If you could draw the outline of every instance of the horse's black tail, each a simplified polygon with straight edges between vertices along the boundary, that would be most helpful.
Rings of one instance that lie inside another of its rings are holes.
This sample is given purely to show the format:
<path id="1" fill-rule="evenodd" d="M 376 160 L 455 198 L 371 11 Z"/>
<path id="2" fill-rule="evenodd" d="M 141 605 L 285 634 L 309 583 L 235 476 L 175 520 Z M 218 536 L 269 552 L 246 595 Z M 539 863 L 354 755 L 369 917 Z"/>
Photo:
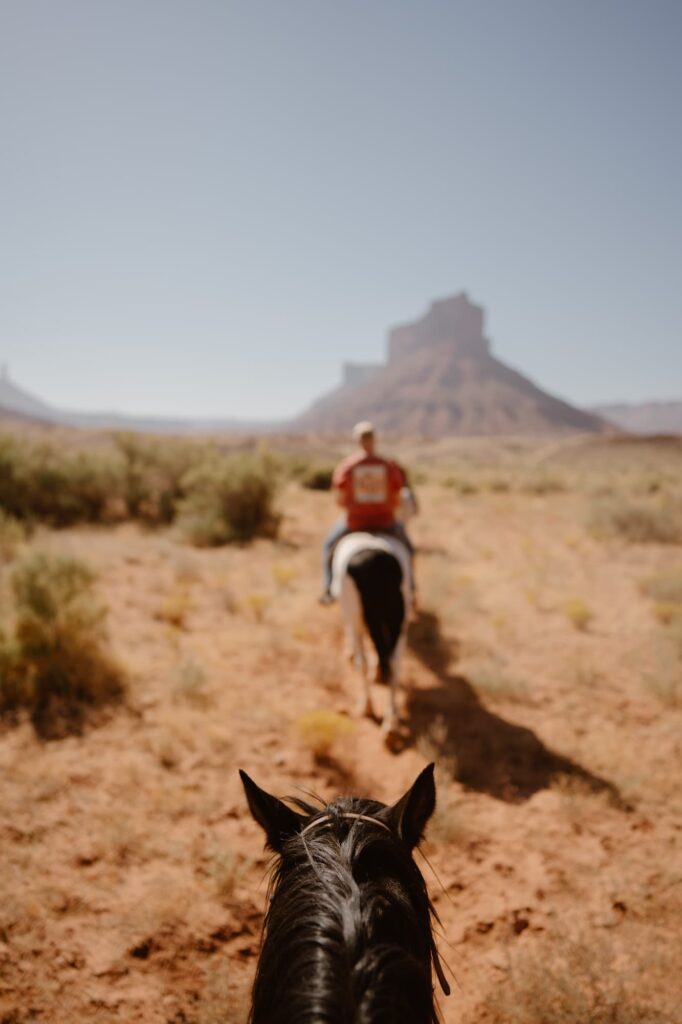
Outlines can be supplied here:
<path id="1" fill-rule="evenodd" d="M 369 548 L 358 552 L 350 559 L 347 570 L 357 587 L 361 597 L 364 619 L 377 654 L 381 681 L 389 682 L 391 678 L 391 660 L 403 628 L 405 613 L 405 605 L 402 592 L 403 571 L 399 561 L 394 555 L 386 551 Z"/>

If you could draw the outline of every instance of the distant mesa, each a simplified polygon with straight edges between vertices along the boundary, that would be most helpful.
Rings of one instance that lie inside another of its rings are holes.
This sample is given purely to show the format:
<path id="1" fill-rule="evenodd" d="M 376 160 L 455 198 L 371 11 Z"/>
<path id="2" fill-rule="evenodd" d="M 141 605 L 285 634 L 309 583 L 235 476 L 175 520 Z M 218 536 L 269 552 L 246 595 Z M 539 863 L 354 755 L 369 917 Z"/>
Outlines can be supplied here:
<path id="1" fill-rule="evenodd" d="M 357 419 L 370 417 L 381 430 L 398 434 L 438 436 L 461 435 L 556 434 L 572 432 L 602 432 L 614 428 L 597 415 L 577 408 L 541 390 L 529 380 L 492 356 L 490 343 L 484 334 L 484 311 L 463 293 L 434 302 L 422 318 L 389 330 L 386 363 L 379 365 L 345 364 L 341 386 L 319 400 L 293 424 L 298 429 L 325 433 L 347 431 Z"/>
<path id="2" fill-rule="evenodd" d="M 13 383 L 5 366 L 0 371 L 0 418 L 17 417 L 37 422 L 104 429 L 126 429 L 162 433 L 204 433 L 246 435 L 284 433 L 347 434 L 357 420 L 371 418 L 381 431 L 396 435 L 429 437 L 466 436 L 543 435 L 628 430 L 647 433 L 682 432 L 682 403 L 652 403 L 643 407 L 611 406 L 585 411 L 545 392 L 526 377 L 494 357 L 484 332 L 485 310 L 470 301 L 465 291 L 452 297 L 435 301 L 421 318 L 388 331 L 386 363 L 343 363 L 341 384 L 293 420 L 267 423 L 229 419 L 190 419 L 130 416 L 109 412 L 94 413 L 68 412 L 48 405 Z"/>
<path id="3" fill-rule="evenodd" d="M 682 401 L 654 401 L 650 402 L 613 404 L 593 407 L 591 411 L 630 433 L 646 435 L 660 435 L 665 434 L 682 435 Z"/>
<path id="4" fill-rule="evenodd" d="M 484 309 L 470 302 L 465 291 L 456 296 L 433 302 L 426 314 L 418 321 L 390 329 L 388 339 L 388 362 L 393 363 L 417 351 L 427 349 L 442 343 L 449 344 L 458 356 L 482 357 L 489 354 L 490 344 L 483 334 Z"/>

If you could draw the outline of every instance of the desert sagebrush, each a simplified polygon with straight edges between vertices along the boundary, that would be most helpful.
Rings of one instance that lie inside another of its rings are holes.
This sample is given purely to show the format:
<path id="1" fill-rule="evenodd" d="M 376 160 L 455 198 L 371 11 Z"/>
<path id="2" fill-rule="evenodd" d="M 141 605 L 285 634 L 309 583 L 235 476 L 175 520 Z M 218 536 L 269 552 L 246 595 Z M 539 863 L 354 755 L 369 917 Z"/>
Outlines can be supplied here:
<path id="1" fill-rule="evenodd" d="M 618 537 L 634 543 L 682 543 L 682 517 L 679 507 L 668 501 L 653 502 L 635 501 L 615 494 L 614 496 L 598 496 L 593 500 L 588 512 L 587 525 L 591 533 L 598 538 Z"/>
<path id="2" fill-rule="evenodd" d="M 233 542 L 247 541 L 259 536 L 272 537 L 276 535 L 279 524 L 279 516 L 274 507 L 278 486 L 278 473 L 269 459 L 259 455 L 239 455 L 221 459 L 215 458 L 200 465 L 187 474 L 183 481 L 186 496 L 179 504 L 181 529 L 190 541 L 198 546 L 216 546 Z"/>
<path id="3" fill-rule="evenodd" d="M 94 575 L 87 565 L 75 558 L 36 553 L 19 564 L 11 577 L 14 600 L 14 638 L 4 644 L 3 701 L 5 711 L 22 705 L 27 707 L 38 731 L 50 731 L 56 721 L 79 725 L 86 705 L 98 705 L 122 698 L 124 689 L 123 672 L 110 653 L 105 628 L 106 610 L 98 603 L 94 594 Z"/>

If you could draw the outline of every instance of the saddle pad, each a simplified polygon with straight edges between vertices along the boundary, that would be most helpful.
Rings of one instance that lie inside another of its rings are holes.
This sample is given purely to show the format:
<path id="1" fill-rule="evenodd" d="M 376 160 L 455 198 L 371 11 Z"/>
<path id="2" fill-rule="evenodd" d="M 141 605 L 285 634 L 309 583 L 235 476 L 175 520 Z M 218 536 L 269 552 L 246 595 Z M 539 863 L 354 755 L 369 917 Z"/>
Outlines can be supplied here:
<path id="1" fill-rule="evenodd" d="M 341 538 L 334 551 L 332 563 L 332 578 L 331 593 L 336 599 L 340 597 L 342 581 L 347 571 L 348 563 L 357 552 L 368 550 L 381 550 L 393 555 L 397 558 L 401 566 L 403 575 L 402 589 L 406 604 L 410 604 L 409 597 L 411 590 L 411 563 L 409 553 L 404 544 L 396 538 L 389 535 L 360 532 L 353 532 Z"/>

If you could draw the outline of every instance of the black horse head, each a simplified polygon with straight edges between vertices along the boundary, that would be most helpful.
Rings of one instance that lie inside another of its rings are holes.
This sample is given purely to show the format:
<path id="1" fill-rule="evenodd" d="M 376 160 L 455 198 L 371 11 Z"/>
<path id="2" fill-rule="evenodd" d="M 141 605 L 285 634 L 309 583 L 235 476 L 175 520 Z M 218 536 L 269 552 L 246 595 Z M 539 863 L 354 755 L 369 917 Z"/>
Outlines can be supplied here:
<path id="1" fill-rule="evenodd" d="M 448 993 L 432 934 L 433 911 L 423 878 L 411 855 L 436 804 L 433 765 L 427 766 L 407 793 L 393 806 L 358 798 L 340 798 L 321 809 L 295 799 L 296 810 L 262 790 L 244 772 L 240 772 L 251 812 L 266 834 L 268 846 L 279 856 L 271 880 L 263 946 L 254 983 L 251 1024 L 408 1024 L 429 1024 L 437 1020 L 432 981 L 432 963 L 444 989 Z"/>

